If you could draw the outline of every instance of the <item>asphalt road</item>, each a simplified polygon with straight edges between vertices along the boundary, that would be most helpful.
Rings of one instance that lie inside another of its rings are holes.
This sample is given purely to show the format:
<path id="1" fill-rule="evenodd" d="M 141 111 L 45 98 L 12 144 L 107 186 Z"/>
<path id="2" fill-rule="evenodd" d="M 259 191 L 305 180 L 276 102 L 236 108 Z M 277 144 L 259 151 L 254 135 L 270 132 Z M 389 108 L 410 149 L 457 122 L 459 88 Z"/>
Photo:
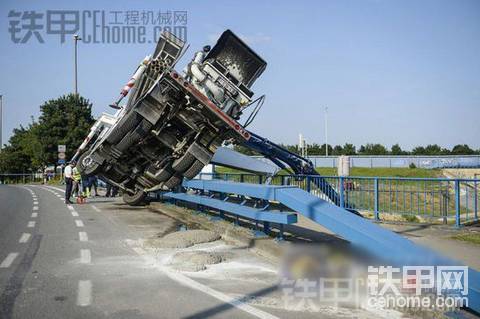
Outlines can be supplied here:
<path id="1" fill-rule="evenodd" d="M 286 306 L 284 292 L 279 286 L 282 266 L 252 253 L 249 249 L 231 245 L 221 240 L 179 249 L 162 249 L 151 242 L 179 229 L 180 222 L 144 207 L 133 208 L 123 204 L 121 200 L 98 197 L 90 200 L 85 204 L 65 205 L 62 188 L 36 185 L 16 186 L 0 185 L 0 319 L 13 318 L 201 318 L 297 318 L 301 319 L 318 318 L 400 318 L 404 315 L 400 312 L 358 308 L 324 306 L 314 309 L 308 304 L 297 304 L 295 309 Z M 178 252 L 225 252 L 226 260 L 198 272 L 190 272 L 172 268 L 169 262 Z M 465 256 L 472 248 L 462 252 L 458 243 L 454 243 L 455 249 Z"/>
<path id="2" fill-rule="evenodd" d="M 102 212 L 111 202 L 68 206 L 63 203 L 61 190 L 39 186 L 0 186 L 0 318 L 194 318 L 198 317 L 221 318 L 250 318 L 261 317 L 268 318 L 271 314 L 247 305 L 234 306 L 224 300 L 227 296 L 215 290 L 204 292 L 205 286 L 197 281 L 191 281 L 179 274 L 168 274 L 153 266 L 140 248 L 132 248 L 126 242 L 136 240 L 136 231 L 126 223 L 120 223 Z M 163 224 L 172 223 L 164 219 Z"/>

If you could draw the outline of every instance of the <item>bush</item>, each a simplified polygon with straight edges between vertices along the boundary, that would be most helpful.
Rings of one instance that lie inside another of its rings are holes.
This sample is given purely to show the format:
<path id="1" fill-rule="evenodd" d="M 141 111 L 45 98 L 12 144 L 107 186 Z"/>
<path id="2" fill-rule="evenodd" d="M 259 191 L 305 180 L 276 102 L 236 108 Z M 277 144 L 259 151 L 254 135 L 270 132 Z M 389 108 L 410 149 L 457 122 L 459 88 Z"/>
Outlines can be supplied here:
<path id="1" fill-rule="evenodd" d="M 407 214 L 403 214 L 403 217 L 405 221 L 409 222 L 416 223 L 420 221 L 416 215 Z"/>
<path id="2" fill-rule="evenodd" d="M 416 167 L 416 165 L 414 163 L 410 163 L 409 166 L 410 169 L 415 169 Z"/>

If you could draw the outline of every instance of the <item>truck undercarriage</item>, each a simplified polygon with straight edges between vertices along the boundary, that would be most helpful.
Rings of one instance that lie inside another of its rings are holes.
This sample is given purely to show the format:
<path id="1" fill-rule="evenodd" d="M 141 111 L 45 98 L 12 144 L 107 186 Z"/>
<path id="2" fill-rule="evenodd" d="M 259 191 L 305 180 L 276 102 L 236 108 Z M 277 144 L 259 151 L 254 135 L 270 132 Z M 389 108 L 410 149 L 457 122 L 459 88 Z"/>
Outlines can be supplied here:
<path id="1" fill-rule="evenodd" d="M 184 50 L 184 43 L 169 33 L 163 34 L 153 55 L 146 58 L 139 67 L 132 78 L 122 91 L 120 99 L 111 106 L 119 109 L 114 116 L 103 115 L 95 124 L 73 159 L 78 161 L 78 167 L 82 175 L 97 175 L 112 185 L 117 186 L 123 190 L 125 202 L 132 205 L 138 204 L 144 200 L 146 192 L 156 190 L 169 190 L 179 185 L 184 177 L 190 179 L 196 176 L 210 161 L 217 148 L 227 141 L 244 141 L 250 139 L 250 134 L 237 121 L 242 116 L 242 110 L 250 104 L 253 93 L 249 88 L 266 67 L 266 63 L 230 31 L 226 30 L 211 50 L 207 45 L 203 50 L 196 53 L 194 58 L 187 66 L 183 75 L 172 69 Z M 129 94 L 128 103 L 122 107 L 118 106 L 122 98 Z"/>

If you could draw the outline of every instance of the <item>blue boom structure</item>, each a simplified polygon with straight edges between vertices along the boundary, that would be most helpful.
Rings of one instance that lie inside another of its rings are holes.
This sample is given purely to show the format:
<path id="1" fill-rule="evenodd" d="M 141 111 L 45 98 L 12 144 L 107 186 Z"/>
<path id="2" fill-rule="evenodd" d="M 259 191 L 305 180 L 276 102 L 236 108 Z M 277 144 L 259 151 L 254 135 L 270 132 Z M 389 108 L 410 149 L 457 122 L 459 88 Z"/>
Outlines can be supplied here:
<path id="1" fill-rule="evenodd" d="M 243 142 L 244 146 L 253 150 L 261 154 L 270 160 L 282 169 L 288 169 L 285 163 L 298 175 L 311 175 L 320 176 L 311 161 L 282 147 L 263 137 L 251 132 L 248 132 L 252 135 L 249 140 Z M 312 181 L 336 206 L 340 205 L 340 197 L 338 193 L 325 179 L 320 177 L 312 180 Z"/>

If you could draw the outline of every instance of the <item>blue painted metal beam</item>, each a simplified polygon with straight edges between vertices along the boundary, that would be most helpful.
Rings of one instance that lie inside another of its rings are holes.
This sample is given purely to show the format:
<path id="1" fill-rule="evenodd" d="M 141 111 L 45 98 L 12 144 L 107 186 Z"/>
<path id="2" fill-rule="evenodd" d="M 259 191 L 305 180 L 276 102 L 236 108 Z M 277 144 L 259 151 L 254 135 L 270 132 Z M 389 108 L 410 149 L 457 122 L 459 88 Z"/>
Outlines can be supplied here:
<path id="1" fill-rule="evenodd" d="M 282 224 L 292 224 L 297 222 L 297 215 L 293 213 L 284 212 L 268 210 L 262 210 L 238 204 L 199 195 L 191 195 L 183 193 L 178 193 L 171 192 L 163 194 L 164 196 L 188 202 L 202 205 L 245 217 L 250 219 L 270 222 Z"/>
<path id="2" fill-rule="evenodd" d="M 215 180 L 184 180 L 182 186 L 187 188 L 191 188 L 211 191 L 218 192 L 235 194 L 262 199 L 266 200 L 277 201 L 275 194 L 278 189 L 283 189 L 288 188 L 292 189 L 298 187 L 294 186 L 266 185 L 262 184 L 234 183 L 225 181 Z"/>
<path id="3" fill-rule="evenodd" d="M 276 166 L 252 157 L 245 155 L 234 150 L 226 147 L 219 147 L 216 151 L 209 163 L 223 166 L 242 170 L 246 171 L 270 175 L 274 175 L 281 169 Z"/>

